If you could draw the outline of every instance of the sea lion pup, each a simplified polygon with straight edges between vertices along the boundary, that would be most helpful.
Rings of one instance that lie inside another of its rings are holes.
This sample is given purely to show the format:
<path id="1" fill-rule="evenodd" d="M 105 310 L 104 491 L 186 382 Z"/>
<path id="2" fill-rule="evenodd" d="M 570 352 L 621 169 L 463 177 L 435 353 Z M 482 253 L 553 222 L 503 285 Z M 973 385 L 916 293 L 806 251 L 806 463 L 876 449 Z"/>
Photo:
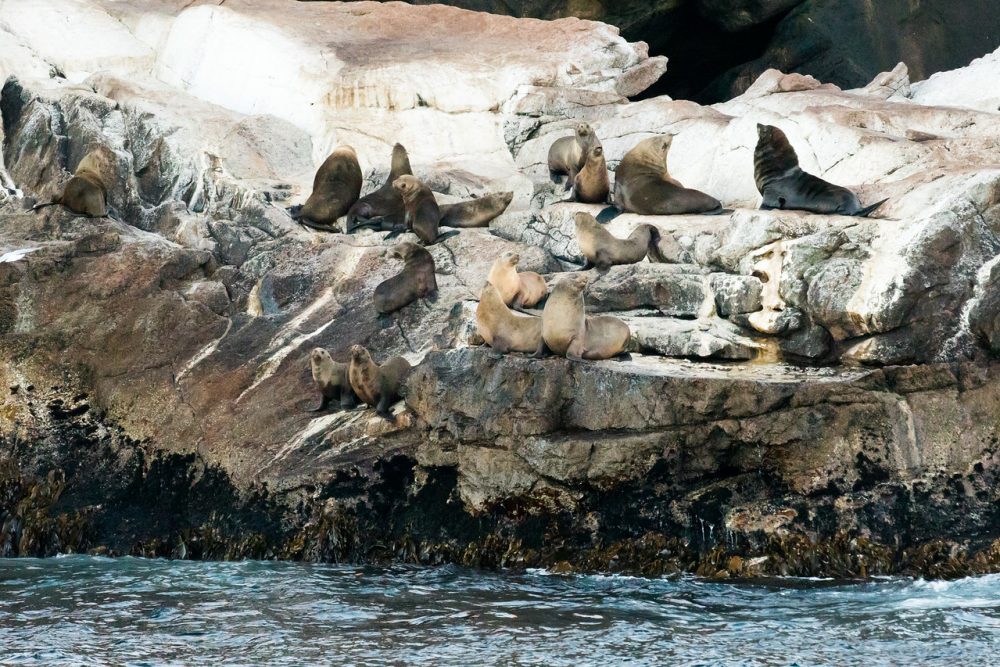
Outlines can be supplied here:
<path id="1" fill-rule="evenodd" d="M 544 343 L 553 353 L 564 356 L 572 360 L 600 360 L 622 355 L 631 336 L 629 328 L 623 321 L 610 316 L 586 317 L 583 292 L 588 282 L 587 275 L 578 273 L 567 276 L 557 282 L 544 308 L 542 318 L 542 334 Z"/>
<path id="2" fill-rule="evenodd" d="M 577 174 L 584 167 L 590 148 L 600 143 L 592 127 L 586 123 L 579 123 L 573 136 L 559 138 L 551 145 L 548 155 L 548 166 L 552 182 L 558 182 L 558 175 L 564 174 L 568 176 L 565 186 L 566 190 L 572 186 Z"/>
<path id="3" fill-rule="evenodd" d="M 659 249 L 660 231 L 651 224 L 641 224 L 634 229 L 628 238 L 623 240 L 615 237 L 587 212 L 576 212 L 574 216 L 577 241 L 587 262 L 584 267 L 584 271 L 594 266 L 603 271 L 614 265 L 633 264 L 641 261 L 648 255 L 653 262 L 664 262 Z"/>
<path id="4" fill-rule="evenodd" d="M 754 172 L 756 187 L 763 197 L 760 209 L 797 209 L 823 214 L 835 214 L 866 217 L 882 205 L 886 199 L 866 207 L 862 207 L 856 195 L 848 189 L 830 183 L 802 170 L 795 152 L 783 131 L 776 127 L 757 123 L 758 139 L 754 153 Z"/>
<path id="5" fill-rule="evenodd" d="M 375 364 L 366 348 L 360 345 L 351 346 L 351 359 L 348 372 L 349 381 L 352 388 L 361 401 L 376 408 L 377 414 L 391 420 L 390 406 L 400 398 L 399 390 L 412 368 L 407 360 L 398 356 L 392 358 L 380 365 Z"/>
<path id="6" fill-rule="evenodd" d="M 458 230 L 444 233 L 439 233 L 439 225 L 442 216 L 431 189 L 415 177 L 411 175 L 404 175 L 393 181 L 392 186 L 401 196 L 404 204 L 406 227 L 412 230 L 425 245 L 431 245 L 450 237 L 459 234 Z"/>
<path id="7" fill-rule="evenodd" d="M 404 175 L 413 175 L 406 150 L 399 142 L 393 146 L 390 171 L 387 181 L 380 188 L 356 201 L 348 210 L 346 228 L 349 233 L 360 227 L 371 226 L 384 230 L 402 228 L 404 217 L 404 208 L 402 199 L 399 194 L 392 186 L 393 181 Z"/>
<path id="8" fill-rule="evenodd" d="M 513 305 L 516 309 L 532 307 L 541 301 L 546 295 L 548 291 L 544 278 L 535 272 L 518 272 L 516 268 L 521 256 L 514 252 L 506 251 L 492 265 L 486 281 L 495 287 L 505 306 Z"/>
<path id="9" fill-rule="evenodd" d="M 642 141 L 626 154 L 616 169 L 613 202 L 617 210 L 645 215 L 672 215 L 698 213 L 720 214 L 725 212 L 718 200 L 700 191 L 687 188 L 670 176 L 667 166 L 667 158 L 673 135 L 658 135 Z M 618 215 L 613 209 L 606 209 L 596 218 L 602 223 Z"/>
<path id="10" fill-rule="evenodd" d="M 435 293 L 438 289 L 435 274 L 435 263 L 430 253 L 418 244 L 404 241 L 394 246 L 388 253 L 389 257 L 404 260 L 404 268 L 400 273 L 384 281 L 377 286 L 374 293 L 375 309 L 382 314 L 388 314 L 398 310 L 421 298 L 425 298 Z"/>
<path id="11" fill-rule="evenodd" d="M 598 144 L 590 148 L 583 167 L 576 176 L 573 183 L 574 197 L 577 202 L 599 204 L 607 203 L 610 192 L 610 185 L 603 147 Z"/>
<path id="12" fill-rule="evenodd" d="M 66 184 L 61 194 L 53 198 L 51 202 L 36 205 L 30 210 L 34 211 L 53 205 L 62 205 L 77 214 L 93 218 L 107 217 L 107 192 L 118 176 L 116 157 L 110 149 L 102 145 L 95 145 L 83 158 L 78 165 L 74 174 Z"/>
<path id="13" fill-rule="evenodd" d="M 312 192 L 304 205 L 291 211 L 293 219 L 306 226 L 323 231 L 335 232 L 339 231 L 332 225 L 358 201 L 363 181 L 363 177 L 355 150 L 351 146 L 343 145 L 337 147 L 327 158 L 317 171 L 314 179 Z"/>
<path id="14" fill-rule="evenodd" d="M 495 286 L 487 281 L 481 291 L 479 303 L 476 310 L 477 329 L 479 334 L 489 346 L 501 353 L 514 352 L 529 353 L 540 357 L 544 349 L 542 338 L 542 317 L 513 313 L 505 304 L 499 292 Z"/>
<path id="15" fill-rule="evenodd" d="M 312 377 L 321 393 L 321 405 L 312 412 L 321 412 L 327 409 L 331 401 L 336 401 L 342 410 L 349 410 L 357 406 L 357 398 L 349 383 L 348 374 L 348 365 L 343 363 L 335 362 L 327 350 L 315 347 L 310 356 Z"/>
<path id="16" fill-rule="evenodd" d="M 474 199 L 451 204 L 440 205 L 441 218 L 440 225 L 457 228 L 466 228 L 487 227 L 491 221 L 503 213 L 510 204 L 513 198 L 513 192 L 508 191 L 499 193 L 493 193 Z"/>

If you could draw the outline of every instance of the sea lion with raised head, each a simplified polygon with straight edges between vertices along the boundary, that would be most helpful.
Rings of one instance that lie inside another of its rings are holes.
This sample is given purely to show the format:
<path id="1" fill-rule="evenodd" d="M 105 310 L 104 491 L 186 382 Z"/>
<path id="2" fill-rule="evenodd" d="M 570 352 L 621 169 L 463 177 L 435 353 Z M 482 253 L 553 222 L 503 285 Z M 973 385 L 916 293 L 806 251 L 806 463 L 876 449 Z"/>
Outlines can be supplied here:
<path id="1" fill-rule="evenodd" d="M 390 171 L 387 181 L 380 188 L 356 201 L 347 212 L 347 231 L 351 232 L 361 227 L 371 226 L 384 231 L 403 228 L 405 211 L 401 196 L 391 185 L 400 176 L 413 175 L 406 150 L 399 142 L 393 146 Z"/>
<path id="2" fill-rule="evenodd" d="M 499 292 L 495 286 L 487 281 L 481 291 L 479 303 L 476 310 L 477 329 L 479 334 L 489 346 L 501 353 L 514 352 L 529 353 L 540 356 L 544 349 L 542 338 L 542 318 L 535 316 L 512 312 L 504 302 Z"/>
<path id="3" fill-rule="evenodd" d="M 550 147 L 547 160 L 550 176 L 554 182 L 558 182 L 558 176 L 564 174 L 568 177 L 564 189 L 568 189 L 573 185 L 576 175 L 584 168 L 590 149 L 594 146 L 599 146 L 600 142 L 591 126 L 586 123 L 579 123 L 576 128 L 573 136 L 558 138 Z"/>
<path id="4" fill-rule="evenodd" d="M 452 204 L 439 205 L 441 216 L 440 225 L 455 228 L 468 228 L 487 227 L 491 221 L 503 213 L 510 204 L 513 198 L 513 192 L 508 191 L 499 193 L 492 193 L 481 197 Z"/>
<path id="5" fill-rule="evenodd" d="M 375 308 L 379 313 L 386 314 L 394 312 L 421 298 L 425 298 L 437 292 L 437 286 L 435 272 L 435 264 L 432 256 L 426 249 L 415 243 L 404 241 L 394 246 L 388 253 L 389 257 L 404 260 L 404 268 L 400 273 L 384 281 L 377 286 L 374 293 Z"/>
<path id="6" fill-rule="evenodd" d="M 603 146 L 597 145 L 590 148 L 583 167 L 576 176 L 572 186 L 575 200 L 582 203 L 602 204 L 608 202 L 610 191 L 610 184 Z"/>
<path id="7" fill-rule="evenodd" d="M 508 306 L 513 305 L 516 309 L 529 308 L 539 303 L 546 295 L 548 290 L 544 278 L 536 272 L 518 272 L 516 267 L 521 257 L 517 252 L 506 251 L 492 265 L 486 281 L 496 288 L 504 304 Z"/>
<path id="8" fill-rule="evenodd" d="M 848 189 L 828 182 L 801 169 L 797 155 L 783 131 L 777 127 L 758 123 L 758 139 L 754 153 L 754 173 L 756 186 L 763 198 L 760 209 L 796 209 L 822 214 L 835 214 L 851 216 L 866 217 L 882 205 L 886 199 L 863 208 L 857 196 Z"/>
<path id="9" fill-rule="evenodd" d="M 338 231 L 333 225 L 358 201 L 362 187 L 363 177 L 355 150 L 351 146 L 343 145 L 337 147 L 322 164 L 315 175 L 311 194 L 303 206 L 289 209 L 293 219 L 306 226 L 323 231 L 334 232 Z"/>
<path id="10" fill-rule="evenodd" d="M 663 258 L 659 250 L 660 232 L 655 226 L 648 224 L 641 224 L 634 229 L 627 239 L 617 239 L 591 215 L 585 212 L 576 212 L 574 216 L 577 241 L 582 253 L 587 261 L 584 270 L 594 266 L 603 271 L 612 266 L 637 263 L 649 256 L 651 261 L 662 262 Z"/>
<path id="11" fill-rule="evenodd" d="M 726 212 L 718 200 L 705 193 L 686 187 L 670 176 L 667 165 L 668 154 L 674 135 L 659 135 L 642 140 L 626 154 L 616 169 L 613 202 L 619 211 L 629 212 L 644 215 L 717 214 Z M 598 221 L 605 222 L 614 217 L 607 209 L 598 216 Z"/>
<path id="12" fill-rule="evenodd" d="M 328 351 L 322 348 L 315 348 L 311 354 L 311 367 L 312 377 L 321 394 L 321 405 L 312 412 L 321 412 L 327 409 L 330 403 L 335 401 L 342 410 L 350 410 L 357 406 L 357 398 L 350 384 L 348 376 L 348 365 L 334 361 Z"/>
<path id="13" fill-rule="evenodd" d="M 34 206 L 32 211 L 54 205 L 62 205 L 77 214 L 93 218 L 108 216 L 107 201 L 108 192 L 118 177 L 117 159 L 112 150 L 99 144 L 92 147 L 79 163 L 73 175 L 65 185 L 61 194 L 54 197 L 52 201 Z"/>
<path id="14" fill-rule="evenodd" d="M 394 357 L 380 365 L 375 364 L 366 348 L 360 345 L 355 345 L 350 348 L 351 356 L 348 373 L 350 385 L 361 401 L 376 408 L 377 414 L 386 418 L 392 418 L 388 408 L 400 398 L 400 389 L 412 368 L 408 361 L 402 357 Z"/>
<path id="15" fill-rule="evenodd" d="M 545 345 L 554 353 L 575 360 L 601 360 L 623 355 L 631 335 L 629 328 L 623 321 L 611 316 L 586 317 L 584 293 L 589 280 L 584 273 L 569 274 L 556 283 L 546 303 L 542 316 L 542 334 Z"/>
<path id="16" fill-rule="evenodd" d="M 428 186 L 412 175 L 404 175 L 393 181 L 392 186 L 400 195 L 404 203 L 404 222 L 407 228 L 413 231 L 425 245 L 431 245 L 460 233 L 457 231 L 441 233 L 439 227 L 442 215 L 431 190 Z"/>

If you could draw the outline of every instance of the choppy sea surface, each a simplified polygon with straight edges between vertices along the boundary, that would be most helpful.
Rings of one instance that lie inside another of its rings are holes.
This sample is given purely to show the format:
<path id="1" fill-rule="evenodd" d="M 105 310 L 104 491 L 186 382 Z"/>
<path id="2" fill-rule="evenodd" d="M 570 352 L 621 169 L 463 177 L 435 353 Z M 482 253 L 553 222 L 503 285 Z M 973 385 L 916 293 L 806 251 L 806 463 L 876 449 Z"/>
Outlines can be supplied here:
<path id="1" fill-rule="evenodd" d="M 741 584 L 608 576 L 554 576 L 544 572 L 496 573 L 452 568 L 377 568 L 261 562 L 215 563 L 73 556 L 50 559 L 0 559 L 0 664 L 5 665 L 573 665 L 800 665 L 950 665 L 1000 665 L 1000 575 L 940 583 L 899 579 L 860 583 L 785 579 Z"/>

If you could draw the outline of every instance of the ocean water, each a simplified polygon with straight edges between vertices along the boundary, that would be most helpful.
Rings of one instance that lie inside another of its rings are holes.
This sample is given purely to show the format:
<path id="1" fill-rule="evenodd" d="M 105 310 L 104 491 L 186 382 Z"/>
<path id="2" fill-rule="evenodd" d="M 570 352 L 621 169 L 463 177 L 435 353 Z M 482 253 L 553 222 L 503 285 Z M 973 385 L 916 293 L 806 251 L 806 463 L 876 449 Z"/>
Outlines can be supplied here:
<path id="1" fill-rule="evenodd" d="M 898 579 L 859 583 L 801 580 L 731 583 L 604 576 L 558 576 L 540 572 L 486 572 L 452 568 L 381 568 L 260 562 L 215 563 L 73 556 L 50 559 L 0 559 L 0 665 L 543 665 L 547 666 L 692 665 L 902 665 L 1000 665 L 1000 575 L 940 583 Z"/>

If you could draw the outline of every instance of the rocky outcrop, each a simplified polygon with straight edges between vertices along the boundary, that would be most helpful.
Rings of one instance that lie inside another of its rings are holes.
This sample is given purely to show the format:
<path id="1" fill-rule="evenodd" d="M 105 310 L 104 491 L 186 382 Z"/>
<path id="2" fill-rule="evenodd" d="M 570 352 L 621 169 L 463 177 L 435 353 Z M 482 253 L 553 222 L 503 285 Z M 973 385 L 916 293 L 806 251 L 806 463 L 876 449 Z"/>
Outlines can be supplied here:
<path id="1" fill-rule="evenodd" d="M 903 68 L 847 93 L 806 77 L 767 72 L 745 95 L 715 108 L 661 98 L 629 103 L 665 66 L 607 26 L 576 20 L 548 23 L 484 16 L 450 8 L 371 3 L 123 3 L 56 1 L 33 13 L 17 2 L 0 5 L 2 50 L 3 196 L 0 207 L 0 513 L 0 553 L 8 555 L 88 550 L 181 557 L 388 560 L 750 576 L 767 573 L 857 575 L 905 571 L 942 577 L 1000 566 L 996 444 L 998 316 L 994 270 L 1000 251 L 1000 176 L 997 113 L 914 103 Z M 642 221 L 659 228 L 661 262 L 592 271 L 587 306 L 625 319 L 633 332 L 632 360 L 588 363 L 500 355 L 473 344 L 475 300 L 494 259 L 507 249 L 520 254 L 519 268 L 553 278 L 582 264 L 571 214 L 600 207 L 556 202 L 565 194 L 548 179 L 544 153 L 580 119 L 596 127 L 612 168 L 640 138 L 675 132 L 669 171 L 683 183 L 713 194 L 735 212 L 722 216 L 618 217 L 607 228 L 622 238 Z M 381 233 L 317 234 L 295 224 L 283 208 L 306 198 L 313 171 L 334 144 L 352 143 L 359 152 L 368 193 L 384 181 L 391 144 L 405 143 L 415 170 L 444 202 L 510 188 L 515 201 L 488 229 L 470 229 L 429 248 L 437 266 L 438 295 L 381 318 L 371 302 L 375 285 L 398 271 Z M 870 220 L 757 209 L 751 158 L 757 121 L 781 125 L 797 148 L 804 168 L 858 191 L 864 203 L 891 198 Z M 366 344 L 377 361 L 401 353 L 417 366 L 390 421 L 363 410 L 317 415 L 307 355 L 319 345 L 341 360 L 355 343 Z M 24 204 L 50 196 L 95 141 L 115 151 L 123 179 L 109 194 L 112 219 L 85 220 L 57 207 L 27 213 Z M 80 54 L 81 31 L 102 31 L 101 47 Z"/>

